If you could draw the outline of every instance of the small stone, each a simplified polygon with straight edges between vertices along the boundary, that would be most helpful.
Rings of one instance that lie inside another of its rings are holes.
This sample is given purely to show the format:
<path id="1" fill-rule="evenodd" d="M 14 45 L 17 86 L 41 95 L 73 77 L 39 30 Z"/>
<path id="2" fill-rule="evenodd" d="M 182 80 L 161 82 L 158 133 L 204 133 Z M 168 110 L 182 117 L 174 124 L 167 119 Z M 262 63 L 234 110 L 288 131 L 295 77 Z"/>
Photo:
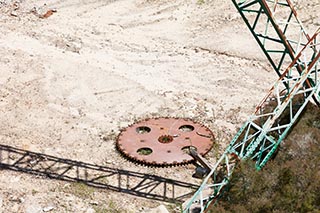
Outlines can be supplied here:
<path id="1" fill-rule="evenodd" d="M 105 163 L 108 164 L 113 164 L 115 162 L 111 160 L 106 160 Z"/>
<path id="2" fill-rule="evenodd" d="M 12 11 L 10 14 L 11 16 L 18 17 L 18 15 L 16 11 Z"/>
<path id="3" fill-rule="evenodd" d="M 139 207 L 139 211 L 142 212 L 144 209 L 144 207 Z"/>
<path id="4" fill-rule="evenodd" d="M 82 49 L 82 44 L 80 42 L 72 41 L 67 43 L 66 44 L 66 49 L 69 51 L 76 53 L 80 53 L 81 47 Z"/>
<path id="5" fill-rule="evenodd" d="M 313 20 L 313 24 L 317 26 L 320 26 L 320 17 L 318 17 Z"/>
<path id="6" fill-rule="evenodd" d="M 96 212 L 93 208 L 89 207 L 86 211 L 86 213 L 95 213 Z"/>
<path id="7" fill-rule="evenodd" d="M 54 209 L 54 207 L 52 206 L 48 206 L 46 208 L 45 206 L 42 210 L 44 211 L 42 212 L 48 212 Z"/>
<path id="8" fill-rule="evenodd" d="M 19 200 L 20 203 L 22 203 L 26 200 L 24 198 L 20 197 Z"/>
<path id="9" fill-rule="evenodd" d="M 41 207 L 38 203 L 27 203 L 29 204 L 25 205 L 25 213 L 38 213 L 43 211 Z"/>
<path id="10" fill-rule="evenodd" d="M 90 204 L 92 205 L 96 205 L 97 206 L 98 205 L 98 201 L 91 201 Z"/>
<path id="11" fill-rule="evenodd" d="M 149 212 L 148 210 L 148 213 L 169 213 L 169 212 L 165 206 L 163 205 L 161 205 L 157 207 L 153 209 L 152 208 Z"/>
<path id="12" fill-rule="evenodd" d="M 80 117 L 80 111 L 76 108 L 70 108 L 69 111 L 70 109 L 70 114 L 71 116 L 76 118 Z"/>

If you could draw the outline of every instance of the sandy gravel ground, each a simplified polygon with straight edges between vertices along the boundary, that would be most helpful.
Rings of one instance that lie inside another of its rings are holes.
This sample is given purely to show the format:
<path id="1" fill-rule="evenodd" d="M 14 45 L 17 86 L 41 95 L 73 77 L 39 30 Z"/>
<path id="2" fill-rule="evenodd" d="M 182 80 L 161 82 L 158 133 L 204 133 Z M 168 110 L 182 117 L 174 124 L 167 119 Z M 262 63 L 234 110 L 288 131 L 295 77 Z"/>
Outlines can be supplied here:
<path id="1" fill-rule="evenodd" d="M 176 0 L 171 1 L 157 0 L 55 0 L 51 1 L 39 0 L 24 0 L 18 1 L 0 0 L 0 134 L 1 144 L 67 159 L 71 159 L 141 174 L 150 174 L 192 184 L 200 184 L 200 180 L 191 177 L 194 170 L 194 165 L 169 168 L 150 168 L 134 164 L 120 156 L 114 145 L 116 136 L 122 128 L 142 118 L 158 116 L 188 117 L 203 123 L 214 132 L 219 146 L 208 154 L 207 158 L 213 162 L 219 150 L 223 149 L 268 90 L 277 77 L 271 68 L 230 1 L 198 1 Z M 87 187 L 81 185 L 8 170 L 1 170 L 0 181 L 0 209 L 4 212 L 133 212 L 147 212 L 163 203 L 170 212 L 179 211 L 179 204 L 159 201 L 110 190 Z M 299 7 L 304 23 L 310 28 L 310 32 L 320 25 L 319 12 L 320 8 L 318 0 L 300 2 Z M 56 11 L 47 18 L 41 18 L 50 9 Z M 180 188 L 175 193 L 184 193 L 194 189 Z M 112 186 L 117 183 L 110 180 Z"/>

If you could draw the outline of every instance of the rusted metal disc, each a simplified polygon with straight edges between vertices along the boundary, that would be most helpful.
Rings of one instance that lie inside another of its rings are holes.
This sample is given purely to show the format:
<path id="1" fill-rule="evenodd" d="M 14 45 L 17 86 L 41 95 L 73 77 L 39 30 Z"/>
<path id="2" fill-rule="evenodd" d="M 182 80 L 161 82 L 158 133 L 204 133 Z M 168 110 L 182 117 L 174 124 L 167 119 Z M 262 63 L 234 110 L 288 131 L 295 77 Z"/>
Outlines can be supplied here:
<path id="1" fill-rule="evenodd" d="M 214 137 L 213 133 L 205 126 L 188 119 L 174 118 L 155 118 L 151 119 L 147 119 L 134 124 L 121 131 L 117 139 L 117 147 L 120 152 L 129 158 L 135 161 L 146 164 L 164 166 L 186 164 L 194 159 L 188 154 L 189 147 L 195 147 L 199 154 L 204 155 L 211 149 L 213 143 Z"/>

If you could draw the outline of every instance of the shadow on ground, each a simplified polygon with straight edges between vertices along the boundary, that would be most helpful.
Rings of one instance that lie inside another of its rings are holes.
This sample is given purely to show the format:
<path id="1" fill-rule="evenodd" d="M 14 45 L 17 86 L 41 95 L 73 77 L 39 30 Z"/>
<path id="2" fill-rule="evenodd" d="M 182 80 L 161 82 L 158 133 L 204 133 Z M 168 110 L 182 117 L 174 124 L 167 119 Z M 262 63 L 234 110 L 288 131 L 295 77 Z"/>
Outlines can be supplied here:
<path id="1" fill-rule="evenodd" d="M 154 200 L 175 203 L 181 203 L 187 198 L 191 196 L 198 187 L 198 185 L 196 185 L 159 176 L 119 169 L 66 159 L 20 149 L 4 145 L 0 145 L 0 168 L 12 170 L 50 178 L 72 182 L 79 182 L 87 185 L 93 187 L 115 191 Z"/>

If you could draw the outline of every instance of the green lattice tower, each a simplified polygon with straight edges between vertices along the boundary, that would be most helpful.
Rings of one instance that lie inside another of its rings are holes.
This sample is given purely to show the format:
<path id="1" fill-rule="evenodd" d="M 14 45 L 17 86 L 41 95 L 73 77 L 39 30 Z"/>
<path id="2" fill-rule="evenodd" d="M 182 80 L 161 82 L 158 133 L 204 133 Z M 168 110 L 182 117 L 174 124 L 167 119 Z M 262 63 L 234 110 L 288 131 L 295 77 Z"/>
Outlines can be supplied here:
<path id="1" fill-rule="evenodd" d="M 196 208 L 202 212 L 212 203 L 214 203 L 221 194 L 224 188 L 228 183 L 234 168 L 239 160 L 246 159 L 253 159 L 256 163 L 256 168 L 260 169 L 266 164 L 298 118 L 308 102 L 313 99 L 314 102 L 318 104 L 320 99 L 320 69 L 318 66 L 320 55 L 319 47 L 320 29 L 311 37 L 307 34 L 298 18 L 293 6 L 289 0 L 283 1 L 268 1 L 264 0 L 250 1 L 238 1 L 232 0 L 253 35 L 279 77 L 277 81 L 269 91 L 269 92 L 257 107 L 254 113 L 242 127 L 236 135 L 220 158 L 215 164 L 195 194 L 184 207 L 184 212 L 191 212 Z"/>

